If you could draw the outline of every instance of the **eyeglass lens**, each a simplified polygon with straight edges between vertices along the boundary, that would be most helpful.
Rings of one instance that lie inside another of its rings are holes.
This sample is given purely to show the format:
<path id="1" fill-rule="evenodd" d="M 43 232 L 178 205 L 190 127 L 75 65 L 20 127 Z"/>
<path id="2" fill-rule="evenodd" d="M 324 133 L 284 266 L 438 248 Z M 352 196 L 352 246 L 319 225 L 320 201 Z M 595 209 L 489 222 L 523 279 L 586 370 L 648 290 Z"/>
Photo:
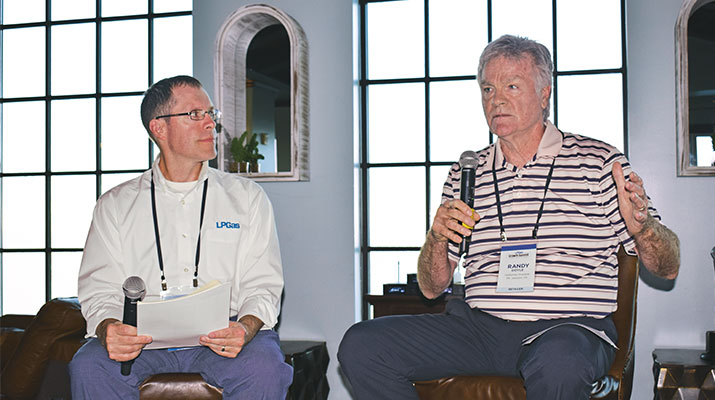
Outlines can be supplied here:
<path id="1" fill-rule="evenodd" d="M 204 119 L 206 114 L 208 114 L 211 119 L 215 122 L 217 122 L 220 116 L 220 111 L 213 109 L 215 110 L 192 110 L 189 114 L 190 118 L 193 120 L 199 121 Z"/>

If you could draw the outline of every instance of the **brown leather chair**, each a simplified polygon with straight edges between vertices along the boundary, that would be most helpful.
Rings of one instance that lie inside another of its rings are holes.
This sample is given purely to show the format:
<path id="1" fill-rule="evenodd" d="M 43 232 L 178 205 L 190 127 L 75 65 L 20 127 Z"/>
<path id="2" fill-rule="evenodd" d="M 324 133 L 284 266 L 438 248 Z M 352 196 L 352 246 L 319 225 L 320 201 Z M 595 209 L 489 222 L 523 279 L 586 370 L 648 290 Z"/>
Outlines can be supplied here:
<path id="1" fill-rule="evenodd" d="M 43 306 L 36 316 L 26 315 L 7 315 L 0 317 L 1 340 L 1 398 L 14 399 L 71 399 L 69 377 L 66 366 L 83 343 L 86 327 L 77 298 L 58 298 L 50 301 Z M 181 373 L 155 374 L 140 385 L 140 398 L 144 400 L 187 398 L 201 400 L 221 400 L 223 391 L 205 382 L 200 374 Z"/>
<path id="2" fill-rule="evenodd" d="M 627 255 L 621 246 L 618 252 L 619 275 L 618 308 L 612 317 L 618 332 L 618 350 L 608 374 L 594 383 L 590 399 L 629 399 L 632 390 L 634 359 L 634 344 L 636 317 L 638 278 L 638 262 L 637 257 Z M 421 400 L 461 399 L 465 400 L 472 399 L 486 400 L 497 399 L 511 399 L 516 400 L 527 399 L 522 378 L 499 376 L 456 376 L 414 383 Z"/>
<path id="3" fill-rule="evenodd" d="M 0 317 L 0 399 L 71 399 L 71 395 L 67 365 L 85 340 L 86 325 L 76 298 L 57 298 L 46 303 L 36 315 L 7 315 Z M 292 400 L 307 399 L 326 399 L 329 389 L 325 375 L 329 359 L 324 342 L 292 341 L 282 341 L 281 346 L 286 358 L 286 362 L 294 367 L 294 381 L 289 390 L 287 398 Z M 187 398 L 198 400 L 218 400 L 222 398 L 222 390 L 205 382 L 199 373 L 168 373 L 152 375 L 140 385 L 140 399 L 145 400 L 157 400 Z"/>

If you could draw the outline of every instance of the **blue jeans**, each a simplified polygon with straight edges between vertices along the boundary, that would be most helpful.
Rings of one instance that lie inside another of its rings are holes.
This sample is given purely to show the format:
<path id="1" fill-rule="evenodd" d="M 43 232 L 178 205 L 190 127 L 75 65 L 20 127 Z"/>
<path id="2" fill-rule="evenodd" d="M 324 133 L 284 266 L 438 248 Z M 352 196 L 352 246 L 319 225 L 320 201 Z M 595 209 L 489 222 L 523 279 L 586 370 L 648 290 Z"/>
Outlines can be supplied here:
<path id="1" fill-rule="evenodd" d="M 250 341 L 234 359 L 220 356 L 204 346 L 175 351 L 162 349 L 142 351 L 133 363 L 130 375 L 124 376 L 120 373 L 121 364 L 109 358 L 106 350 L 96 338 L 90 339 L 74 356 L 69 366 L 73 399 L 139 399 L 138 387 L 145 379 L 154 374 L 178 372 L 183 373 L 200 373 L 206 382 L 223 389 L 223 399 L 284 399 L 293 377 L 293 368 L 284 362 L 277 333 L 270 330 L 262 330 Z"/>
<path id="2" fill-rule="evenodd" d="M 592 382 L 606 374 L 615 356 L 615 349 L 586 329 L 573 325 L 559 326 L 548 331 L 527 346 L 520 343 L 523 339 L 546 328 L 565 322 L 579 323 L 604 331 L 615 343 L 617 334 L 611 318 L 597 319 L 585 317 L 527 322 L 506 321 L 470 307 L 462 300 L 451 300 L 444 314 L 409 315 L 378 318 L 353 325 L 346 333 L 340 345 L 338 356 L 342 370 L 350 382 L 356 399 L 376 400 L 383 399 L 398 400 L 419 398 L 412 382 L 458 375 L 503 375 L 523 378 L 528 399 L 588 399 Z"/>

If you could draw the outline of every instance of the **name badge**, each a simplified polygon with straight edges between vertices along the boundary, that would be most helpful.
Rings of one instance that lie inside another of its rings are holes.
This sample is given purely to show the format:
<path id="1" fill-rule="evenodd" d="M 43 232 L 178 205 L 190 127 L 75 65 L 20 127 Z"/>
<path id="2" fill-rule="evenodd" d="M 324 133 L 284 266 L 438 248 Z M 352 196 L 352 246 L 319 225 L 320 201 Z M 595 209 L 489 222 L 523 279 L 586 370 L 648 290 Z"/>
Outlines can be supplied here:
<path id="1" fill-rule="evenodd" d="M 535 243 L 531 244 L 508 246 L 503 246 L 501 251 L 497 287 L 496 292 L 529 292 L 534 291 L 536 250 L 537 247 Z"/>

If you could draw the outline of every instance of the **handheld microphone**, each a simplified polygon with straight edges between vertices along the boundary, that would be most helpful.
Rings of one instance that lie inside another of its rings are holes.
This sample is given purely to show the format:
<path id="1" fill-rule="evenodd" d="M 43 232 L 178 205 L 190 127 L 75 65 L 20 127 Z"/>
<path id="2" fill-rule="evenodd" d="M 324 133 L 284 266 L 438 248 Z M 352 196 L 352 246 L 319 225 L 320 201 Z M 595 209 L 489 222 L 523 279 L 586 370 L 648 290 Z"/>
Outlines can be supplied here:
<path id="1" fill-rule="evenodd" d="M 135 326 L 137 325 L 137 301 L 143 300 L 146 293 L 145 284 L 142 278 L 136 276 L 132 276 L 127 278 L 122 286 L 125 297 L 123 319 L 124 324 Z M 128 376 L 131 372 L 131 367 L 134 360 L 124 361 L 121 364 L 121 375 Z"/>
<path id="2" fill-rule="evenodd" d="M 461 169 L 460 190 L 460 199 L 471 208 L 473 209 L 474 195 L 475 170 L 478 163 L 476 153 L 473 151 L 464 151 L 460 157 L 459 164 Z M 470 234 L 463 237 L 459 247 L 459 256 L 461 257 L 468 249 L 471 239 L 471 234 Z"/>

